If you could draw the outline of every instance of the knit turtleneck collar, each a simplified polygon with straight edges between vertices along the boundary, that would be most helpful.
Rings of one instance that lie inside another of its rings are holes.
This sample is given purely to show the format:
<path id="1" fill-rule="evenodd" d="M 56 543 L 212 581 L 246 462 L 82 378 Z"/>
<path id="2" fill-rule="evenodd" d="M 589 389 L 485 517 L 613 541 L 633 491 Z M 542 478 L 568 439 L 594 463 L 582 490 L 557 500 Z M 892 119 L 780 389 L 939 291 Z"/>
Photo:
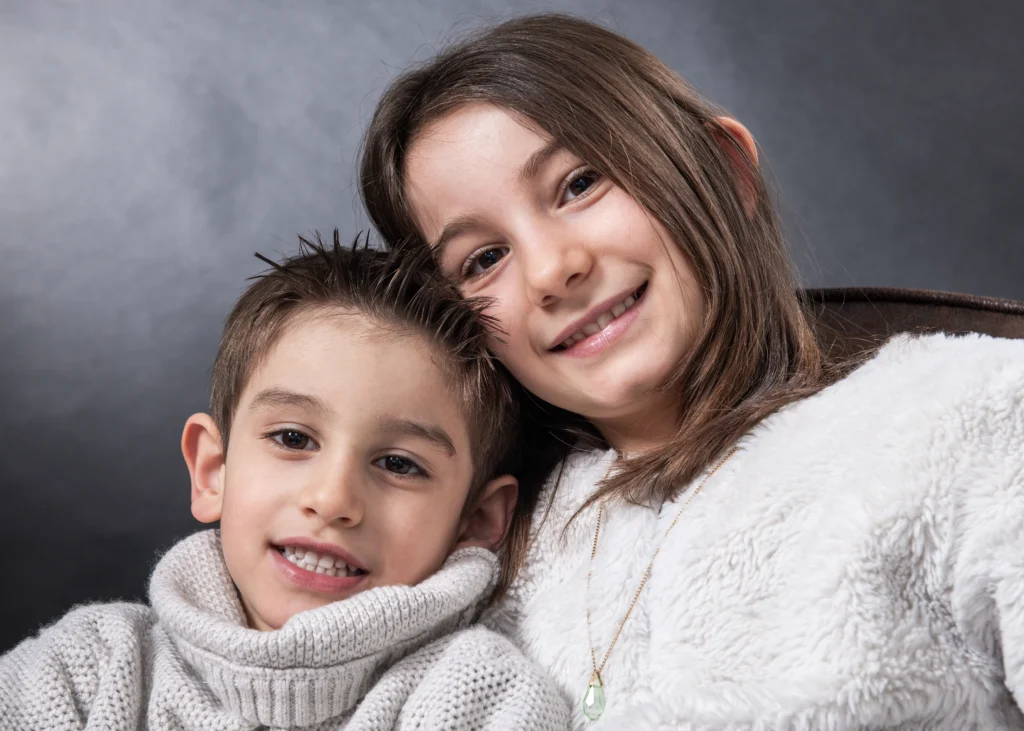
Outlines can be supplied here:
<path id="1" fill-rule="evenodd" d="M 162 558 L 153 573 L 149 590 L 150 602 L 184 660 L 224 706 L 248 721 L 278 727 L 311 725 L 350 713 L 386 667 L 424 644 L 470 622 L 496 582 L 499 561 L 491 552 L 477 548 L 462 549 L 451 555 L 440 571 L 415 587 L 396 586 L 375 588 L 338 602 L 295 615 L 278 630 L 264 632 L 250 629 L 223 559 L 219 531 L 211 530 L 195 534 L 177 544 Z"/>

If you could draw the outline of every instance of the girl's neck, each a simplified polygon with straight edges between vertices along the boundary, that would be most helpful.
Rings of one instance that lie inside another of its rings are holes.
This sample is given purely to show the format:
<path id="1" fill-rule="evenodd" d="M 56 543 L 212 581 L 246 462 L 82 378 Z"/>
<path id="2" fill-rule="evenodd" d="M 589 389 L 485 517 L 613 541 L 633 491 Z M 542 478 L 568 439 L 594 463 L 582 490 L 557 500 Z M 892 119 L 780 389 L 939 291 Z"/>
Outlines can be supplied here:
<path id="1" fill-rule="evenodd" d="M 674 438 L 678 430 L 678 421 L 674 410 L 650 408 L 640 412 L 617 418 L 603 419 L 592 419 L 593 423 L 607 442 L 622 456 L 629 456 L 663 447 Z"/>

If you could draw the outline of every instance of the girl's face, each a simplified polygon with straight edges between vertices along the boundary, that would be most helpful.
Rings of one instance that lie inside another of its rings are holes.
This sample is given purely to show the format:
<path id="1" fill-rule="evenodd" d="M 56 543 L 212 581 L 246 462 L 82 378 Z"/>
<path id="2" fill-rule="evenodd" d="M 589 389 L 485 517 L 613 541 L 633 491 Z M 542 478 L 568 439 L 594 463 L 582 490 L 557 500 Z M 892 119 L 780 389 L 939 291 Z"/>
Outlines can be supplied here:
<path id="1" fill-rule="evenodd" d="M 655 391 L 688 352 L 704 313 L 703 299 L 692 270 L 666 229 L 629 195 L 536 129 L 496 106 L 480 103 L 464 106 L 427 128 L 412 144 L 405 173 L 412 212 L 423 236 L 436 248 L 444 271 L 458 282 L 463 295 L 494 298 L 489 312 L 501 325 L 505 334 L 495 334 L 491 347 L 513 373 L 534 395 L 590 419 L 613 445 L 628 452 L 658 443 L 675 433 L 676 405 L 664 392 Z"/>

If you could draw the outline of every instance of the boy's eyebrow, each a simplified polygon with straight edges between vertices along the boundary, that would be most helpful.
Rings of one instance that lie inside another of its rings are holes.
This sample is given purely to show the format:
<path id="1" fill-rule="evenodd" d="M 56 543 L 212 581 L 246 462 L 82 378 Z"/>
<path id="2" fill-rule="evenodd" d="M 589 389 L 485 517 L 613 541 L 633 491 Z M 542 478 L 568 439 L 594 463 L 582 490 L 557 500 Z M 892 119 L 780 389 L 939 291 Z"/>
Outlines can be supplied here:
<path id="1" fill-rule="evenodd" d="M 421 438 L 433 443 L 447 452 L 449 456 L 454 456 L 456 451 L 453 441 L 444 429 L 434 424 L 425 423 L 403 418 L 385 415 L 380 417 L 377 422 L 377 428 L 384 432 Z"/>
<path id="2" fill-rule="evenodd" d="M 441 259 L 444 254 L 444 247 L 448 242 L 456 237 L 474 229 L 482 226 L 481 219 L 474 215 L 467 215 L 457 217 L 448 222 L 430 247 L 434 251 L 437 258 Z M 517 173 L 516 178 L 517 182 L 521 184 L 528 182 L 534 178 L 549 159 L 564 150 L 564 146 L 554 140 L 540 149 L 532 153 Z"/>
<path id="3" fill-rule="evenodd" d="M 278 387 L 270 387 L 259 392 L 249 405 L 249 410 L 256 410 L 278 406 L 294 406 L 315 411 L 325 415 L 333 412 L 330 405 L 317 397 L 292 391 Z"/>

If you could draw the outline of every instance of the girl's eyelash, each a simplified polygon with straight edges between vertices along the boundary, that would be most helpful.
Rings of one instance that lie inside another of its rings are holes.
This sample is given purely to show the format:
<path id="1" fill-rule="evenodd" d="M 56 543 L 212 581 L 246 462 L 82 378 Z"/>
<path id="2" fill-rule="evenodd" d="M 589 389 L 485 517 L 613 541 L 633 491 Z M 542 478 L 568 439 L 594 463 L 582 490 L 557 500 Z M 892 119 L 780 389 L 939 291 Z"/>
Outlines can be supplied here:
<path id="1" fill-rule="evenodd" d="M 570 184 L 575 180 L 585 174 L 591 174 L 595 179 L 594 184 L 601 179 L 602 175 L 590 165 L 581 165 L 566 176 L 560 185 L 558 191 L 558 200 L 562 200 Z M 593 184 L 589 189 L 572 200 L 578 200 L 585 197 L 589 194 L 593 187 Z"/>
<path id="2" fill-rule="evenodd" d="M 471 273 L 470 271 L 475 264 L 479 261 L 480 257 L 500 246 L 494 245 L 491 245 L 482 247 L 471 253 L 464 262 L 460 270 L 460 280 L 464 282 L 469 281 L 486 274 L 490 269 L 485 270 L 477 273 Z"/>
<path id="3" fill-rule="evenodd" d="M 475 278 L 486 274 L 487 270 L 474 274 L 470 272 L 481 256 L 496 247 L 492 246 L 484 246 L 471 253 L 463 263 L 460 270 L 459 275 L 461 281 L 469 281 Z M 581 165 L 564 177 L 558 188 L 558 195 L 559 201 L 563 198 L 568 187 L 573 181 L 585 174 L 593 175 L 595 184 L 603 177 L 590 165 Z M 593 185 L 585 191 L 572 200 L 579 200 L 589 195 Z"/>

